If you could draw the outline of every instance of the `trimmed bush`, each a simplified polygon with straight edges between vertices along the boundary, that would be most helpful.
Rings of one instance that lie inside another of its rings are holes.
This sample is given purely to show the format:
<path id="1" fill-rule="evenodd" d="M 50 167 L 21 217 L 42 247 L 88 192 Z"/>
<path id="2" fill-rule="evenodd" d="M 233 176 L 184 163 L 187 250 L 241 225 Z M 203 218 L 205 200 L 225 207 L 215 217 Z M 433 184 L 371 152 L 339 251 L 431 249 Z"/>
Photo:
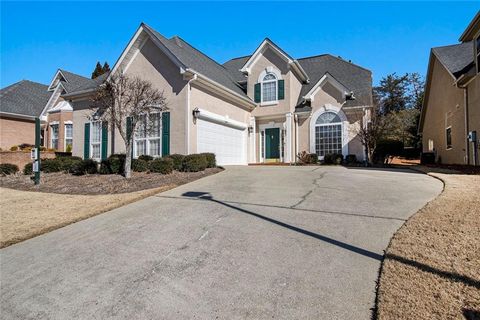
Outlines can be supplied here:
<path id="1" fill-rule="evenodd" d="M 200 153 L 205 157 L 207 164 L 207 168 L 215 168 L 216 166 L 216 157 L 214 153 Z"/>
<path id="2" fill-rule="evenodd" d="M 349 164 L 353 164 L 357 163 L 357 159 L 355 154 L 350 154 L 345 157 L 345 160 L 348 165 Z"/>
<path id="3" fill-rule="evenodd" d="M 154 159 L 152 156 L 148 155 L 141 155 L 138 158 L 139 160 L 148 161 L 146 162 L 151 161 Z"/>
<path id="4" fill-rule="evenodd" d="M 26 175 L 32 175 L 33 173 L 33 165 L 32 163 L 28 163 L 24 166 L 23 170 L 23 174 Z"/>
<path id="5" fill-rule="evenodd" d="M 108 174 L 112 174 L 111 170 L 110 172 L 110 168 L 109 161 L 107 160 L 102 160 L 99 167 L 98 173 L 103 175 Z"/>
<path id="6" fill-rule="evenodd" d="M 146 160 L 138 159 L 133 159 L 131 165 L 131 167 L 132 171 L 137 172 L 143 172 L 147 171 L 149 166 L 147 165 L 149 164 Z"/>
<path id="7" fill-rule="evenodd" d="M 7 163 L 3 163 L 5 164 L 0 164 L 0 175 L 4 175 L 3 176 L 17 173 L 19 170 L 18 166 L 13 164 Z"/>
<path id="8" fill-rule="evenodd" d="M 318 163 L 318 155 L 315 153 L 310 153 L 309 156 L 309 162 L 310 164 L 314 164 Z"/>
<path id="9" fill-rule="evenodd" d="M 34 145 L 25 143 L 21 143 L 23 144 L 18 145 L 18 148 L 21 150 L 30 150 L 35 147 Z"/>
<path id="10" fill-rule="evenodd" d="M 173 160 L 173 166 L 174 170 L 178 171 L 182 171 L 183 169 L 183 161 L 185 156 L 180 154 L 173 154 L 168 156 L 165 158 L 169 158 Z"/>
<path id="11" fill-rule="evenodd" d="M 11 147 L 10 150 L 11 151 L 18 151 L 19 147 L 18 149 L 18 146 L 15 145 Z"/>
<path id="12" fill-rule="evenodd" d="M 106 164 L 108 167 L 110 173 L 113 174 L 119 174 L 123 175 L 124 173 L 126 155 L 124 154 L 114 154 L 110 156 L 109 156 L 107 160 L 106 159 Z"/>
<path id="13" fill-rule="evenodd" d="M 82 159 L 82 158 L 74 156 L 66 156 L 64 157 L 60 157 L 55 159 L 60 163 L 61 171 L 67 172 L 68 173 L 73 165 L 83 160 Z"/>
<path id="14" fill-rule="evenodd" d="M 172 172 L 174 167 L 174 163 L 172 159 L 168 157 L 163 157 L 165 158 L 158 158 L 153 160 L 148 163 L 149 169 L 152 172 L 164 174 L 168 174 Z"/>
<path id="15" fill-rule="evenodd" d="M 193 155 L 188 155 L 184 157 L 182 169 L 187 172 L 195 172 L 202 171 L 206 169 L 208 164 L 205 156 L 198 154 L 191 154 Z"/>
<path id="16" fill-rule="evenodd" d="M 338 165 L 342 163 L 343 161 L 343 155 L 341 154 L 326 154 L 324 157 L 324 164 L 336 164 Z"/>
<path id="17" fill-rule="evenodd" d="M 40 163 L 40 170 L 43 172 L 47 173 L 58 172 L 62 171 L 62 163 L 59 159 L 55 158 L 56 159 L 42 159 Z"/>
<path id="18" fill-rule="evenodd" d="M 93 174 L 97 173 L 97 162 L 91 159 L 87 159 L 76 162 L 72 166 L 69 172 L 74 175 L 79 176 L 87 174 Z"/>

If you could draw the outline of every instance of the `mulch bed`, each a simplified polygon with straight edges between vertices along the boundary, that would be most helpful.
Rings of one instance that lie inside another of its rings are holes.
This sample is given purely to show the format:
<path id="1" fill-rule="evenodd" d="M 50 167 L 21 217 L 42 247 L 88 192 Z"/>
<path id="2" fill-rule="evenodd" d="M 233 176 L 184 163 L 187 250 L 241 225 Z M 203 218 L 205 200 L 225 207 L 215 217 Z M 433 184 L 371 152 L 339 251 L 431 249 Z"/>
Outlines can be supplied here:
<path id="1" fill-rule="evenodd" d="M 133 172 L 131 179 L 126 179 L 120 175 L 102 175 L 98 174 L 79 176 L 74 176 L 70 174 L 60 173 L 42 173 L 39 187 L 35 186 L 29 176 L 21 174 L 0 177 L 0 187 L 4 187 L 14 189 L 26 191 L 34 191 L 50 193 L 88 195 L 113 194 L 133 192 L 148 189 L 156 188 L 169 185 L 179 185 L 220 172 L 222 168 L 209 168 L 204 171 L 198 172 L 179 172 L 175 171 L 170 174 L 164 175 L 157 173 L 147 173 Z"/>

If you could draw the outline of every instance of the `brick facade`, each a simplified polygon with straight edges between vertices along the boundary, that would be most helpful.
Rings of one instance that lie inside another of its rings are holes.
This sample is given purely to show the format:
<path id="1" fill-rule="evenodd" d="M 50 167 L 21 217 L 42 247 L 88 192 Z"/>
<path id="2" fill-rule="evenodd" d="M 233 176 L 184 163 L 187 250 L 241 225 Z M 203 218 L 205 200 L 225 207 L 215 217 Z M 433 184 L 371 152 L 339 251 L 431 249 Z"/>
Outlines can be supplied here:
<path id="1" fill-rule="evenodd" d="M 25 120 L 13 118 L 5 117 L 0 117 L 0 148 L 3 150 L 9 150 L 13 146 L 23 144 L 21 143 L 34 144 L 35 142 L 35 125 L 34 121 Z"/>
<path id="2" fill-rule="evenodd" d="M 30 152 L 22 151 L 0 151 L 0 164 L 7 163 L 14 164 L 18 166 L 21 171 L 27 163 L 32 163 L 30 156 Z M 55 153 L 50 151 L 41 151 L 41 159 L 50 159 L 55 158 Z"/>

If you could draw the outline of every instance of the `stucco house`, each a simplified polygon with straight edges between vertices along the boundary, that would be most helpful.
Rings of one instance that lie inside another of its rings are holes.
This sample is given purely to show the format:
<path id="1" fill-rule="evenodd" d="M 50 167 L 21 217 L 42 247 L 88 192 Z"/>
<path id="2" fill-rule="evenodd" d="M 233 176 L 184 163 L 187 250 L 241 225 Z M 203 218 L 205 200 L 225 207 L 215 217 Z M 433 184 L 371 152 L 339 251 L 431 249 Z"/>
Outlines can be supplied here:
<path id="1" fill-rule="evenodd" d="M 355 154 L 360 161 L 364 158 L 364 150 L 355 133 L 361 122 L 367 118 L 372 104 L 372 80 L 370 71 L 345 60 L 327 54 L 298 59 L 293 58 L 269 39 L 265 39 L 250 55 L 230 60 L 223 64 L 218 63 L 177 36 L 167 38 L 142 22 L 113 68 L 112 73 L 121 72 L 148 80 L 165 93 L 169 109 L 162 117 L 162 129 L 148 135 L 135 134 L 134 158 L 144 154 L 155 156 L 177 153 L 184 154 L 211 152 L 216 154 L 218 163 L 222 165 L 270 162 L 295 162 L 297 154 L 302 151 L 316 153 L 321 157 L 329 153 Z M 69 92 L 62 97 L 73 106 L 73 155 L 100 160 L 113 153 L 126 152 L 118 130 L 92 120 L 91 99 L 94 88 Z"/>
<path id="2" fill-rule="evenodd" d="M 70 150 L 73 146 L 73 106 L 62 97 L 68 93 L 97 87 L 105 78 L 106 74 L 95 79 L 90 79 L 64 70 L 58 69 L 55 74 L 50 84 L 46 85 L 26 80 L 21 81 L 0 90 L 0 146 L 3 150 L 7 150 L 13 146 L 23 144 L 35 144 L 35 118 L 39 118 L 41 122 L 42 145 L 47 148 L 62 151 Z"/>
<path id="3" fill-rule="evenodd" d="M 459 39 L 460 43 L 441 47 L 432 48 L 429 63 L 426 82 L 425 97 L 420 120 L 419 131 L 422 135 L 423 152 L 433 152 L 437 162 L 449 164 L 462 164 L 479 165 L 480 130 L 480 13 L 479 11 Z"/>

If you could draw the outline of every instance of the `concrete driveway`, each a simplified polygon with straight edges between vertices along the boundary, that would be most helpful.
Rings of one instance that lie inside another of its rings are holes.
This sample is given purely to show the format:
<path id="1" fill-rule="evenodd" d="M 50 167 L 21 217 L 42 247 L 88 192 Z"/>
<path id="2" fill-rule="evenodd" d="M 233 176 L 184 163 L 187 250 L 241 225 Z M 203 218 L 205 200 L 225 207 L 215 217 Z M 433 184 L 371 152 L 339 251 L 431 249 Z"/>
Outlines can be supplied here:
<path id="1" fill-rule="evenodd" d="M 231 167 L 223 172 L 1 250 L 1 315 L 6 319 L 252 319 L 368 319 L 374 304 L 376 280 L 383 252 L 393 234 L 408 217 L 441 192 L 442 184 L 434 178 L 412 172 L 357 169 L 338 167 Z"/>

